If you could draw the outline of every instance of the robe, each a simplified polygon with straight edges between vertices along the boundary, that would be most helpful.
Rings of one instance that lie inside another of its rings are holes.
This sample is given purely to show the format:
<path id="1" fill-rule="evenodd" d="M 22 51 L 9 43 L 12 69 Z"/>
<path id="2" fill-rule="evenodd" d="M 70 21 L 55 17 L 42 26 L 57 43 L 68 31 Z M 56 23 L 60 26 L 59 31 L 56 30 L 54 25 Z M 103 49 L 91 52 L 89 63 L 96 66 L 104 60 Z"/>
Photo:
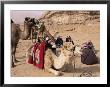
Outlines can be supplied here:
<path id="1" fill-rule="evenodd" d="M 81 62 L 84 64 L 90 65 L 98 63 L 98 60 L 93 50 L 88 48 L 83 48 L 82 52 L 84 53 L 81 55 Z"/>

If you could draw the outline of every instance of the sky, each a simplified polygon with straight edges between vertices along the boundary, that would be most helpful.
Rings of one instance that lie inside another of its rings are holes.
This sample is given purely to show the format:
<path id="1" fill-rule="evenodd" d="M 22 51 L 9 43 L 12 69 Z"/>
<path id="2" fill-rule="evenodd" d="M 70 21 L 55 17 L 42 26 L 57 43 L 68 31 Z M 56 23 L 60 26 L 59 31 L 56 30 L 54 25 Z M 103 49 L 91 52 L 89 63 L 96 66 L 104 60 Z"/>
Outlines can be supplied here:
<path id="1" fill-rule="evenodd" d="M 12 10 L 10 14 L 10 15 L 14 22 L 19 24 L 23 23 L 24 19 L 24 18 L 28 16 L 29 17 L 37 18 L 41 17 L 42 14 L 45 14 L 43 13 L 47 11 L 24 11 L 16 10 Z"/>

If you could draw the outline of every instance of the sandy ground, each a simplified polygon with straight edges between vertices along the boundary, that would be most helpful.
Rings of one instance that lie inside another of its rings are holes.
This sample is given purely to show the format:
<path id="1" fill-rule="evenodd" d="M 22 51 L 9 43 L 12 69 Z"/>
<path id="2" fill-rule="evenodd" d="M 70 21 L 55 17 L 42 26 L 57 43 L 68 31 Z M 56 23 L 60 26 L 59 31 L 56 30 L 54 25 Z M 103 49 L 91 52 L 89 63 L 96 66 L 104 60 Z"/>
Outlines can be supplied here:
<path id="1" fill-rule="evenodd" d="M 73 25 L 66 25 L 64 26 L 60 25 L 56 27 L 54 25 L 52 26 L 48 26 L 47 28 L 52 35 L 56 32 L 59 31 L 62 36 L 62 38 L 64 38 L 69 35 L 70 35 L 75 43 L 75 44 L 79 44 L 80 45 L 84 42 L 88 40 L 92 40 L 92 41 L 94 45 L 96 50 L 97 50 L 97 54 L 96 54 L 99 59 L 100 59 L 100 27 L 99 23 L 101 22 L 94 21 L 90 21 L 92 22 L 85 24 L 87 25 L 79 25 L 81 24 Z M 54 77 L 54 75 L 43 70 L 39 70 L 39 69 L 30 64 L 26 64 L 26 59 L 25 55 L 26 51 L 31 44 L 31 40 L 20 40 L 18 45 L 17 47 L 16 56 L 17 60 L 20 60 L 18 61 L 20 62 L 16 63 L 16 67 L 12 68 L 11 69 L 11 76 L 16 77 Z M 95 77 L 101 76 L 100 75 L 100 64 L 88 65 L 83 64 L 82 65 L 80 56 L 75 56 L 75 67 L 76 65 L 75 71 L 73 68 L 69 68 L 71 69 L 71 72 L 62 72 L 63 74 L 59 77 L 79 77 L 84 71 L 91 72 L 92 72 L 92 76 Z M 70 30 L 73 29 L 72 31 Z"/>

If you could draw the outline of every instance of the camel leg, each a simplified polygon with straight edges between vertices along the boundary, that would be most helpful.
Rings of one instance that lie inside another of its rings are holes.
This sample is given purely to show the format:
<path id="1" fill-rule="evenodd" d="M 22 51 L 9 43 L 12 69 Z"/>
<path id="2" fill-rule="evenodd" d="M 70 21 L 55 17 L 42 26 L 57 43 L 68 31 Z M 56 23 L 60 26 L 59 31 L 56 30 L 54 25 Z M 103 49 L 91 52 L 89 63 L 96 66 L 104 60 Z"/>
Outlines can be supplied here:
<path id="1" fill-rule="evenodd" d="M 17 45 L 14 49 L 13 56 L 13 61 L 15 62 L 19 62 L 16 58 L 15 56 L 16 50 Z"/>
<path id="2" fill-rule="evenodd" d="M 15 57 L 15 53 L 13 52 L 12 52 L 12 58 L 11 63 L 11 67 L 14 67 L 16 65 L 14 64 L 16 59 Z"/>
<path id="3" fill-rule="evenodd" d="M 15 53 L 13 58 L 15 59 L 13 60 L 16 64 L 16 62 L 20 62 L 16 59 L 15 55 Z"/>
<path id="4" fill-rule="evenodd" d="M 13 58 L 14 58 L 12 54 L 11 66 L 13 68 L 14 67 L 14 63 Z"/>
<path id="5" fill-rule="evenodd" d="M 12 57 L 11 62 L 11 67 L 14 67 L 14 63 L 16 59 L 15 58 L 15 47 L 13 47 L 11 53 Z"/>
<path id="6" fill-rule="evenodd" d="M 33 37 L 31 38 L 32 40 L 32 44 L 33 42 Z"/>
<path id="7" fill-rule="evenodd" d="M 52 73 L 57 76 L 61 75 L 60 74 L 60 72 L 55 70 L 51 68 L 47 68 L 49 69 L 45 69 L 49 72 Z"/>

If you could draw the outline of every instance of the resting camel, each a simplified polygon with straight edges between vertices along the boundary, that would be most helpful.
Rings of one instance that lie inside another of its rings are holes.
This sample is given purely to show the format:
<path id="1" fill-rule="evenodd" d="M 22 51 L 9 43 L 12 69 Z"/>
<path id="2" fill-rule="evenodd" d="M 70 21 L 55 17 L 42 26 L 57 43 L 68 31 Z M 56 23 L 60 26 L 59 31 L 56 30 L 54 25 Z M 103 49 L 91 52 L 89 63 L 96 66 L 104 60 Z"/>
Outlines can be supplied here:
<path id="1" fill-rule="evenodd" d="M 61 53 L 58 57 L 54 54 L 52 50 L 48 48 L 45 52 L 44 61 L 44 70 L 48 71 L 48 72 L 52 73 L 57 76 L 61 74 L 61 73 L 59 72 L 63 70 L 64 72 L 66 68 L 65 65 L 68 64 L 72 63 L 73 58 L 74 59 L 73 55 L 74 57 L 74 51 L 76 53 L 80 52 L 80 50 L 81 48 L 77 46 L 75 46 L 70 42 L 65 42 L 62 47 L 61 49 Z M 28 49 L 28 51 L 26 56 L 28 59 L 31 52 L 31 49 Z"/>

